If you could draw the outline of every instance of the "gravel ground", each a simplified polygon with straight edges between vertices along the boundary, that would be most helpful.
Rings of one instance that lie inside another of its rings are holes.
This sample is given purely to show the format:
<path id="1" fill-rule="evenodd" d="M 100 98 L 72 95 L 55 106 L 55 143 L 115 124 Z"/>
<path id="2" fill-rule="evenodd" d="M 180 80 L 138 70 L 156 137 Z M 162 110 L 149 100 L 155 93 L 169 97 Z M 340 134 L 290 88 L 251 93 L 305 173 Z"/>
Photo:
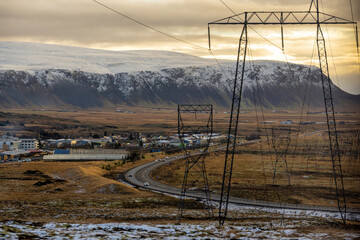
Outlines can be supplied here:
<path id="1" fill-rule="evenodd" d="M 216 221 L 188 221 L 180 223 L 159 223 L 154 222 L 134 223 L 100 223 L 96 224 L 90 223 L 60 223 L 50 222 L 46 223 L 34 222 L 6 221 L 0 222 L 0 239 L 137 239 L 141 238 L 146 239 L 250 239 L 352 239 L 360 239 L 360 232 L 358 226 L 344 226 L 335 220 L 331 221 L 321 218 L 309 217 L 309 219 L 289 218 L 274 218 L 270 220 L 259 214 L 257 218 L 245 219 L 226 222 L 224 226 L 220 227 Z"/>

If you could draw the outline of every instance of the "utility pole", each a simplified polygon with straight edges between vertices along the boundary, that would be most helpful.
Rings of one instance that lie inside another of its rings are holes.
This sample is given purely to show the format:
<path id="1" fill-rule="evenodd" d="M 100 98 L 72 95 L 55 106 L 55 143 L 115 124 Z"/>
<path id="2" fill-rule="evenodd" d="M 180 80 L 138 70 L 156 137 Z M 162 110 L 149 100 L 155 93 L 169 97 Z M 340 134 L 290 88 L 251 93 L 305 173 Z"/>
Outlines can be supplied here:
<path id="1" fill-rule="evenodd" d="M 219 208 L 219 222 L 222 226 L 226 218 L 230 193 L 234 155 L 236 150 L 236 140 L 238 132 L 238 123 L 243 84 L 247 44 L 247 27 L 250 25 L 281 25 L 282 48 L 284 48 L 283 25 L 317 25 L 317 40 L 319 63 L 320 63 L 321 77 L 325 108 L 326 113 L 331 154 L 338 206 L 343 222 L 346 223 L 346 205 L 339 147 L 336 126 L 335 115 L 331 87 L 331 81 L 329 75 L 325 41 L 321 28 L 321 24 L 352 24 L 357 26 L 357 23 L 319 11 L 319 7 L 318 0 L 311 0 L 309 11 L 262 11 L 246 12 L 234 15 L 212 22 L 208 23 L 208 31 L 209 47 L 211 50 L 210 37 L 210 25 L 243 25 L 243 29 L 240 36 L 235 77 L 234 82 L 232 103 L 225 160 L 224 167 L 222 187 Z M 316 11 L 312 11 L 312 5 L 316 5 Z"/>

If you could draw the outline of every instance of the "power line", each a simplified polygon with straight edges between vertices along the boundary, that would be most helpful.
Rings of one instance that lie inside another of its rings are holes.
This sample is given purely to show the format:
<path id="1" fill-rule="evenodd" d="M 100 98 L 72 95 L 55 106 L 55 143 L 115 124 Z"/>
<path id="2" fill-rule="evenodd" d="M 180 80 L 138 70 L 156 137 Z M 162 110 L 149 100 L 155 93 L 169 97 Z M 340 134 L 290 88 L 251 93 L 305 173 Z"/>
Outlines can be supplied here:
<path id="1" fill-rule="evenodd" d="M 223 73 L 225 77 L 229 80 L 230 79 L 227 75 L 226 72 L 221 65 L 219 61 L 212 51 L 211 49 L 208 49 L 210 55 L 212 55 L 212 56 L 218 65 L 220 69 Z"/>
<path id="2" fill-rule="evenodd" d="M 207 50 L 210 56 L 211 55 L 213 57 L 220 69 L 223 73 L 226 78 L 229 79 L 229 78 L 226 73 L 226 72 L 221 65 L 219 61 L 211 50 L 211 49 L 206 48 L 199 45 L 194 44 L 179 38 L 172 35 L 159 30 L 155 28 L 137 20 L 131 17 L 112 8 L 96 0 L 92 0 L 92 1 L 101 6 L 111 11 L 140 25 L 147 28 L 152 30 L 165 36 L 173 39 L 187 44 L 195 47 L 200 49 Z"/>
<path id="3" fill-rule="evenodd" d="M 265 40 L 267 41 L 274 46 L 280 49 L 281 49 L 286 61 L 287 65 L 287 67 L 288 67 L 290 71 L 288 72 L 292 72 L 290 67 L 288 59 L 286 53 L 284 49 L 280 47 L 275 44 L 258 32 L 253 28 L 250 26 L 249 26 L 252 30 Z M 225 6 L 234 14 L 242 21 L 244 20 L 234 12 L 223 0 L 221 0 L 219 1 L 225 5 L 223 6 Z M 297 89 L 297 92 L 300 97 L 301 97 L 299 91 L 298 87 Z"/>
<path id="4" fill-rule="evenodd" d="M 332 50 L 332 46 L 331 44 L 329 32 L 327 27 L 325 24 L 325 27 L 327 34 L 331 56 L 331 57 L 333 64 L 335 78 L 339 88 L 341 88 L 340 82 L 339 81 L 337 72 L 336 67 L 334 55 Z M 344 112 L 345 110 L 345 109 L 343 93 L 340 90 L 339 96 L 340 94 L 340 99 L 343 110 Z M 321 0 L 321 6 L 324 13 L 324 8 L 323 1 Z"/>
<path id="5" fill-rule="evenodd" d="M 353 23 L 354 21 L 354 17 L 353 13 L 352 4 L 351 0 L 349 0 L 350 7 L 352 19 Z"/>
<path id="6" fill-rule="evenodd" d="M 358 63 L 359 67 L 359 72 L 360 70 L 360 56 L 359 51 L 357 30 L 357 26 L 355 24 L 353 12 L 352 2 L 353 1 L 349 0 L 350 8 L 352 19 L 352 20 L 354 23 L 353 25 L 355 38 L 357 46 Z"/>
<path id="7" fill-rule="evenodd" d="M 261 98 L 260 89 L 260 85 L 259 80 L 257 75 L 255 78 L 256 86 L 256 88 L 259 100 L 262 117 L 264 128 L 266 136 L 266 140 L 268 147 L 268 153 L 270 156 L 270 161 L 273 169 L 274 169 L 274 165 L 272 157 L 271 149 L 270 144 L 270 140 L 266 125 L 265 124 L 266 121 L 264 113 L 263 103 Z M 250 40 L 248 40 L 249 44 L 249 53 L 250 65 L 253 71 L 255 70 L 253 62 L 254 62 L 253 57 L 252 51 L 250 47 Z"/>
<path id="8" fill-rule="evenodd" d="M 308 121 L 311 101 L 310 103 L 311 89 L 311 87 L 309 87 L 309 83 L 312 75 L 312 67 L 315 49 L 316 43 L 316 39 L 315 39 L 313 44 L 313 48 L 309 66 L 308 74 L 306 80 L 304 94 L 302 102 L 300 119 L 299 120 L 299 124 L 297 129 L 297 133 L 295 138 L 295 142 L 293 152 L 293 160 L 291 164 L 290 169 L 290 171 L 293 167 L 295 156 L 298 146 L 298 142 L 299 136 L 301 129 L 301 124 L 303 117 L 306 101 L 307 95 L 309 100 L 307 106 L 307 110 L 306 121 Z M 307 128 L 306 124 L 303 131 L 306 133 Z M 301 157 L 301 164 L 300 164 L 302 167 L 302 163 L 303 159 Z M 310 92 L 307 94 L 308 90 Z M 303 148 L 300 150 L 303 151 Z M 305 138 L 306 140 L 306 136 L 305 134 Z"/>
<path id="9" fill-rule="evenodd" d="M 114 9 L 96 0 L 90 0 L 97 4 L 115 13 L 136 23 L 163 35 L 178 41 L 185 43 L 194 47 L 207 50 L 207 48 L 189 42 L 185 40 L 183 40 L 179 38 L 164 32 L 146 24 L 129 16 Z"/>
<path id="10" fill-rule="evenodd" d="M 282 48 L 278 46 L 274 43 L 272 42 L 257 31 L 251 26 L 247 26 L 250 28 L 257 34 L 265 40 L 274 46 L 282 50 Z M 234 14 L 237 15 L 238 18 L 242 21 L 244 20 L 239 16 L 222 0 L 219 1 Z"/>

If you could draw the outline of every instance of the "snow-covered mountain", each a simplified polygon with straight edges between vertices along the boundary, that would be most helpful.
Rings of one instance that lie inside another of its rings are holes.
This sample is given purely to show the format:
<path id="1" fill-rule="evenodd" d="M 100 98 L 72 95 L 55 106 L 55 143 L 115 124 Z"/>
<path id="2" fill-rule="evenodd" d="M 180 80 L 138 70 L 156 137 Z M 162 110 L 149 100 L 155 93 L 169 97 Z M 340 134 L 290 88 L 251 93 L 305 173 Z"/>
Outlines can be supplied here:
<path id="1" fill-rule="evenodd" d="M 110 51 L 93 49 L 50 44 L 45 44 L 22 42 L 0 42 L 0 70 L 13 70 L 34 71 L 50 69 L 61 69 L 103 74 L 113 74 L 123 72 L 152 71 L 157 71 L 166 68 L 193 66 L 206 66 L 216 63 L 213 61 L 181 53 L 166 51 L 150 51 L 146 50 L 128 51 Z"/>
<path id="2" fill-rule="evenodd" d="M 4 107 L 78 107 L 82 108 L 99 107 L 113 107 L 125 104 L 132 105 L 169 105 L 193 103 L 213 104 L 218 106 L 229 107 L 231 100 L 235 67 L 235 62 L 222 62 L 222 71 L 212 60 L 179 53 L 163 51 L 109 51 L 54 45 L 13 42 L 0 42 L 0 104 Z M 318 69 L 313 69 L 311 75 L 307 66 L 270 61 L 258 61 L 252 66 L 246 66 L 243 105 L 245 107 L 253 107 L 255 103 L 254 96 L 261 95 L 261 99 L 256 98 L 257 102 L 261 101 L 264 106 L 270 108 L 292 108 L 301 105 L 307 88 L 307 99 L 314 107 L 323 105 L 320 77 Z M 360 97 L 346 93 L 334 86 L 335 100 L 340 94 L 344 103 L 359 104 Z"/>

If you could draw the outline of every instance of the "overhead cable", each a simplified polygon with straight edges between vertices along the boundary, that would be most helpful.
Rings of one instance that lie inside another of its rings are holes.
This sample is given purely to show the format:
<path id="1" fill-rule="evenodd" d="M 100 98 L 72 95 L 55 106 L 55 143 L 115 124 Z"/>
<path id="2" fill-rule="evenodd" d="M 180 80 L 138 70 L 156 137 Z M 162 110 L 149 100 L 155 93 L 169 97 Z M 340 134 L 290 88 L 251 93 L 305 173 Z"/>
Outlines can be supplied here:
<path id="1" fill-rule="evenodd" d="M 353 1 L 349 0 L 350 8 L 352 19 L 352 20 L 354 23 L 353 25 L 354 29 L 354 33 L 357 46 L 358 64 L 359 66 L 359 72 L 360 70 L 360 58 L 359 47 L 357 29 L 357 25 L 355 24 L 353 12 L 352 2 Z"/>
<path id="2" fill-rule="evenodd" d="M 250 28 L 257 34 L 265 40 L 277 48 L 282 49 L 280 50 L 284 50 L 282 48 L 278 46 L 274 43 L 272 42 L 257 31 L 251 26 L 249 25 L 248 27 Z M 234 14 L 237 15 L 238 18 L 242 21 L 244 20 L 239 16 L 222 0 L 219 1 Z"/>
<path id="3" fill-rule="evenodd" d="M 92 1 L 101 6 L 119 15 L 147 28 L 152 30 L 165 36 L 173 39 L 187 44 L 200 49 L 204 50 L 208 50 L 209 54 L 213 57 L 220 69 L 223 73 L 226 78 L 229 79 L 229 78 L 221 65 L 219 61 L 211 50 L 209 49 L 196 44 L 194 44 L 179 38 L 172 35 L 159 30 L 142 22 L 135 19 L 110 7 L 96 0 L 92 0 Z"/>
<path id="4" fill-rule="evenodd" d="M 154 31 L 168 37 L 181 42 L 185 43 L 194 47 L 207 50 L 207 48 L 189 42 L 181 39 L 177 37 L 164 32 L 157 29 L 142 22 L 133 18 L 110 7 L 96 0 L 90 0 L 101 6 L 115 13 L 136 23 Z"/>

